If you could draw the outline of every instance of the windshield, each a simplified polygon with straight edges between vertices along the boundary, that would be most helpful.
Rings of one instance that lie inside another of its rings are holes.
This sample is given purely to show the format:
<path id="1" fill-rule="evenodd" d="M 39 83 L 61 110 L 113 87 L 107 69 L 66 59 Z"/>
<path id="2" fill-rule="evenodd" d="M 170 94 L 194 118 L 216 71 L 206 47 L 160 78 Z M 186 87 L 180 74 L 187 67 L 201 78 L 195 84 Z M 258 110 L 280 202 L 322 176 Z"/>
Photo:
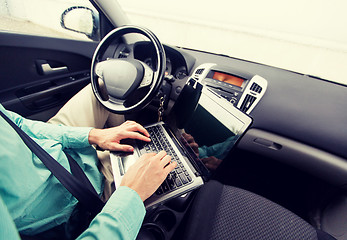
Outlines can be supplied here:
<path id="1" fill-rule="evenodd" d="M 177 46 L 223 54 L 233 57 L 265 64 L 317 77 L 347 85 L 347 79 L 345 71 L 347 64 L 347 30 L 345 26 L 347 19 L 345 12 L 347 8 L 347 1 L 343 0 L 295 0 L 289 1 L 267 0 L 260 1 L 254 0 L 239 1 L 231 0 L 198 1 L 192 0 L 160 1 L 156 0 L 119 0 L 120 4 L 132 23 L 144 26 L 152 30 L 163 43 Z"/>

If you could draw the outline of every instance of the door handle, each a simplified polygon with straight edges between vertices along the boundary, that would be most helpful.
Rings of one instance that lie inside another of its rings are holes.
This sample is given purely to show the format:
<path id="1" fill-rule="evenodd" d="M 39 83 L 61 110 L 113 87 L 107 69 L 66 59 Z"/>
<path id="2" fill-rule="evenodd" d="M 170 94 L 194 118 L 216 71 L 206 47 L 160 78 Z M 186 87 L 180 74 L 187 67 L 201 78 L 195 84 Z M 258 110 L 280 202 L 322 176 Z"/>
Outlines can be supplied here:
<path id="1" fill-rule="evenodd" d="M 69 67 L 65 66 L 60 67 L 52 68 L 49 63 L 43 63 L 39 66 L 41 67 L 41 72 L 42 70 L 43 75 L 48 75 L 56 73 L 63 73 L 68 72 L 68 68 Z"/>

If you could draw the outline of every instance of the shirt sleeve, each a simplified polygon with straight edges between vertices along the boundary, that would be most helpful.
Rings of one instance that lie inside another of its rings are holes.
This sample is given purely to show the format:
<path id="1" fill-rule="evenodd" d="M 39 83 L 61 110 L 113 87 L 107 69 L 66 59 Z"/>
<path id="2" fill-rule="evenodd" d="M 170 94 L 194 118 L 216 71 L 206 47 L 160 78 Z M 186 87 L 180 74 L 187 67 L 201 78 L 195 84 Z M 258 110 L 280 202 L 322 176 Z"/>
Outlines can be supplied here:
<path id="1" fill-rule="evenodd" d="M 62 125 L 58 125 L 37 121 L 26 119 L 16 113 L 10 111 L 6 111 L 2 106 L 1 110 L 18 126 L 31 137 L 35 139 L 49 139 L 54 140 L 62 144 L 64 148 L 82 148 L 90 146 L 88 139 L 89 133 L 92 128 L 76 127 L 71 127 Z"/>
<path id="2" fill-rule="evenodd" d="M 145 207 L 139 195 L 133 190 L 124 186 L 120 186 L 111 197 L 101 212 L 94 219 L 87 230 L 82 233 L 77 239 L 81 240 L 94 239 L 122 239 L 126 240 L 135 239 L 141 227 L 145 214 Z"/>
<path id="3" fill-rule="evenodd" d="M 235 143 L 235 136 L 231 136 L 233 137 L 230 137 L 223 142 L 215 144 L 211 146 L 202 146 L 198 148 L 199 152 L 199 158 L 204 158 L 213 156 L 219 159 L 221 159 L 223 160 L 226 156 Z"/>
<path id="4" fill-rule="evenodd" d="M 79 240 L 98 239 L 119 239 L 126 240 L 135 239 L 138 233 L 145 215 L 145 209 L 142 200 L 135 191 L 127 187 L 120 187 L 111 197 L 101 212 L 94 219 L 87 230 L 82 233 L 77 239 Z M 0 239 L 7 239 L 20 240 L 19 234 L 11 217 L 1 197 L 0 198 Z"/>

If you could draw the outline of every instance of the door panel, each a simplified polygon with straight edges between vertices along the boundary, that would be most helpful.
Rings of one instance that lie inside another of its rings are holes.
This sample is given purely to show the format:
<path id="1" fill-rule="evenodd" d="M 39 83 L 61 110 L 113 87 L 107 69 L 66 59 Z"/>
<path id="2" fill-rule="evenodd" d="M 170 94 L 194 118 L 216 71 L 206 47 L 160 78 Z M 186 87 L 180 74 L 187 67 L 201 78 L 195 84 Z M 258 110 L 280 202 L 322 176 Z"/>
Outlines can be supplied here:
<path id="1" fill-rule="evenodd" d="M 16 112 L 24 116 L 42 120 L 46 120 L 70 98 L 90 82 L 90 66 L 93 53 L 97 45 L 97 42 L 91 42 L 62 39 L 6 33 L 0 33 L 0 100 L 4 107 L 8 109 Z"/>

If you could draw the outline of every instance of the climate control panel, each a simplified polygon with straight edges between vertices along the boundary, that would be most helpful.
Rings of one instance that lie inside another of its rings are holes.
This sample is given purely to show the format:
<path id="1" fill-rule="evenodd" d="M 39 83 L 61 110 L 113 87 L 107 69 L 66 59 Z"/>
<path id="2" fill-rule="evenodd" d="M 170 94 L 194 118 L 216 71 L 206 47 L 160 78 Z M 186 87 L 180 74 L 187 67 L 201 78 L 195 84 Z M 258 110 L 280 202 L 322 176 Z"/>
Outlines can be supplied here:
<path id="1" fill-rule="evenodd" d="M 224 98 L 234 104 L 234 106 L 246 113 L 250 113 L 260 100 L 265 93 L 267 86 L 267 80 L 260 76 L 252 74 L 247 72 L 243 72 L 224 66 L 219 66 L 213 63 L 207 63 L 199 66 L 195 69 L 191 77 L 198 81 L 215 92 L 216 93 Z"/>

